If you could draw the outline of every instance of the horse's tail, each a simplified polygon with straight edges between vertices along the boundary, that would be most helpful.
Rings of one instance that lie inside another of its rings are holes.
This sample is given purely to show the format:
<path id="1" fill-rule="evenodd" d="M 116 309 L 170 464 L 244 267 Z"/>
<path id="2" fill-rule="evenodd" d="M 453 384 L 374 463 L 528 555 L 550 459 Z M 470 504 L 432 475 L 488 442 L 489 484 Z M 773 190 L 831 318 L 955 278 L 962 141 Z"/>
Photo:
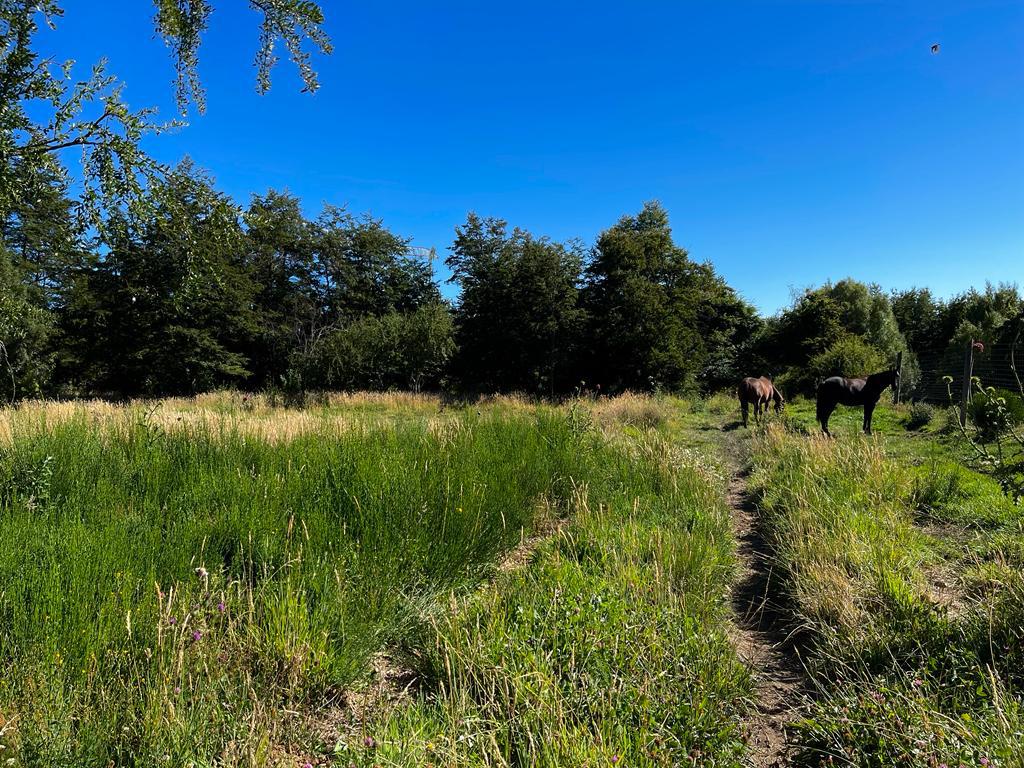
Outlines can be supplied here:
<path id="1" fill-rule="evenodd" d="M 826 416 L 824 404 L 822 396 L 821 385 L 819 382 L 816 394 L 816 418 L 819 423 L 823 423 Z"/>

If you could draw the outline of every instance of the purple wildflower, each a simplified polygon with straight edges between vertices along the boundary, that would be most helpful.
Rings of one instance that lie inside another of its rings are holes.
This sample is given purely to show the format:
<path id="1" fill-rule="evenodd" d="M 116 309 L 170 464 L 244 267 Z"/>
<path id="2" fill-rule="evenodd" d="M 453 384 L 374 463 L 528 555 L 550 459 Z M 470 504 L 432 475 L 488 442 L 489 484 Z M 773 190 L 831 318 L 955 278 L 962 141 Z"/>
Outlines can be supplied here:
<path id="1" fill-rule="evenodd" d="M 364 744 L 367 748 L 371 749 L 375 748 L 377 743 L 374 738 L 370 736 L 366 736 L 364 739 Z"/>
<path id="2" fill-rule="evenodd" d="M 217 609 L 219 613 L 224 613 L 226 609 L 225 603 L 223 601 L 219 601 L 217 605 Z"/>
<path id="3" fill-rule="evenodd" d="M 170 625 L 174 625 L 177 623 L 177 619 L 175 617 L 171 616 L 169 619 L 169 623 Z"/>
<path id="4" fill-rule="evenodd" d="M 202 632 L 198 630 L 196 630 L 192 633 L 192 637 L 194 641 L 198 642 L 202 637 Z"/>

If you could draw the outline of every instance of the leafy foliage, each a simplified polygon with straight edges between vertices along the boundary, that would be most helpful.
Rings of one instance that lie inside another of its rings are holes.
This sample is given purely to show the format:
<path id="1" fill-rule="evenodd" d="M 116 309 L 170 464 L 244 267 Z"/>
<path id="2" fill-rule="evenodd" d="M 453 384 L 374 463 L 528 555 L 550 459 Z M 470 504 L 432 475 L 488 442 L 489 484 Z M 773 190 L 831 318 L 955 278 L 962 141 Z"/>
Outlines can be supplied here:
<path id="1" fill-rule="evenodd" d="M 448 361 L 455 349 L 454 331 L 451 313 L 442 303 L 432 303 L 407 313 L 391 312 L 381 315 L 367 315 L 325 335 L 296 363 L 304 381 L 318 387 L 336 390 L 372 390 L 407 389 L 415 391 L 438 389 Z"/>
<path id="2" fill-rule="evenodd" d="M 674 243 L 667 213 L 658 203 L 647 203 L 638 215 L 625 217 L 600 235 L 587 271 L 588 282 L 582 299 L 591 319 L 588 334 L 591 380 L 606 384 L 610 390 L 647 389 L 657 385 L 677 389 L 694 388 L 704 377 L 718 382 L 735 374 L 725 360 L 757 323 L 752 309 L 738 298 L 709 265 L 691 262 L 686 251 Z"/>
<path id="3" fill-rule="evenodd" d="M 257 86 L 260 93 L 266 93 L 271 87 L 271 71 L 279 59 L 274 51 L 278 42 L 283 43 L 305 86 L 304 91 L 315 92 L 319 87 L 317 76 L 310 63 L 310 55 L 303 45 L 308 41 L 317 52 L 331 54 L 332 48 L 329 38 L 322 28 L 324 16 L 319 4 L 308 0 L 249 0 L 250 7 L 261 14 L 259 44 L 255 59 Z M 176 95 L 179 108 L 184 113 L 190 103 L 195 103 L 201 112 L 205 109 L 204 93 L 197 72 L 201 40 L 214 6 L 207 0 L 154 0 L 157 10 L 154 21 L 158 32 L 170 49 L 176 69 Z"/>
<path id="4" fill-rule="evenodd" d="M 795 299 L 792 306 L 767 322 L 752 344 L 752 358 L 773 373 L 783 375 L 800 391 L 810 393 L 820 376 L 841 374 L 849 376 L 871 373 L 894 364 L 897 354 L 904 352 L 904 382 L 913 383 L 918 375 L 916 362 L 899 327 L 891 302 L 878 286 L 864 284 L 848 278 L 837 283 L 806 291 Z"/>
<path id="5" fill-rule="evenodd" d="M 242 383 L 248 377 L 247 361 L 240 349 L 257 328 L 253 306 L 254 286 L 240 258 L 243 236 L 237 206 L 213 188 L 209 179 L 186 163 L 152 189 L 152 215 L 145 218 L 123 217 L 112 223 L 118 233 L 110 251 L 82 272 L 71 295 L 66 320 L 68 364 L 78 370 L 82 389 L 129 394 L 186 393 Z"/>
<path id="6" fill-rule="evenodd" d="M 575 363 L 584 317 L 577 298 L 582 265 L 581 247 L 574 243 L 563 245 L 518 229 L 508 232 L 506 222 L 496 219 L 482 219 L 471 212 L 465 224 L 456 229 L 456 238 L 447 262 L 463 292 L 456 310 L 458 352 L 453 363 L 453 374 L 464 389 L 479 391 L 516 390 L 543 394 L 568 391 L 577 380 Z"/>

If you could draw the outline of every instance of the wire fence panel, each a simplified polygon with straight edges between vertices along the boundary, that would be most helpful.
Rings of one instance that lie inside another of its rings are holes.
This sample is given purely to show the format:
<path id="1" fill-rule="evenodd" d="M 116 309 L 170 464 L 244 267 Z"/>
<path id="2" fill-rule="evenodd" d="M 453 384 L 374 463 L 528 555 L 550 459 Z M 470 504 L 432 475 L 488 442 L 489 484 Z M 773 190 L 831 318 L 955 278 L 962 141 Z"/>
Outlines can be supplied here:
<path id="1" fill-rule="evenodd" d="M 945 352 L 920 354 L 917 358 L 920 374 L 919 380 L 909 392 L 905 390 L 906 399 L 922 401 L 938 404 L 948 404 L 952 392 L 954 402 L 959 402 L 965 373 L 965 348 L 951 348 Z M 1013 345 L 1008 342 L 973 348 L 973 377 L 978 378 L 983 386 L 1020 392 L 1020 383 L 1014 371 Z M 1018 349 L 1016 357 L 1019 366 L 1023 365 L 1022 352 Z M 944 381 L 945 376 L 953 377 L 951 385 Z"/>

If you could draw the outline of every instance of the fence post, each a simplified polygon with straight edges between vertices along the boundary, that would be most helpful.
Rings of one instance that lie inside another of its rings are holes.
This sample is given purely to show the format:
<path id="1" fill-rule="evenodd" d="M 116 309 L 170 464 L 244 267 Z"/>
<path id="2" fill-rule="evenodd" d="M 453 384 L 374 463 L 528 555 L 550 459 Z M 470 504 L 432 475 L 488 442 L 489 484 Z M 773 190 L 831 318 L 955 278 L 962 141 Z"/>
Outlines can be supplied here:
<path id="1" fill-rule="evenodd" d="M 897 382 L 894 394 L 894 404 L 899 404 L 901 401 L 902 379 L 902 374 L 903 352 L 899 351 L 897 355 L 896 365 L 897 377 Z"/>
<path id="2" fill-rule="evenodd" d="M 970 399 L 971 387 L 971 382 L 973 375 L 973 359 L 974 341 L 972 337 L 969 341 L 965 351 L 962 393 L 961 398 L 960 423 L 965 428 L 967 420 L 967 410 Z"/>

